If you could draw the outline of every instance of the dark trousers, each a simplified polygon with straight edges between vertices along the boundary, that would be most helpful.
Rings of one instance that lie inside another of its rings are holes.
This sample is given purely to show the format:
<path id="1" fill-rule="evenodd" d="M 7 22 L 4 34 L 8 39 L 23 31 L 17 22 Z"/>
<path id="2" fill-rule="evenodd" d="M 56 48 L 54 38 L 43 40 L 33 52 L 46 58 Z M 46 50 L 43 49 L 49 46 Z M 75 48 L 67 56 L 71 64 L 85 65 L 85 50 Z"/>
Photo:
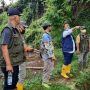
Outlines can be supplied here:
<path id="1" fill-rule="evenodd" d="M 73 53 L 71 53 L 63 52 L 64 58 L 64 65 L 68 65 L 71 64 L 73 56 Z"/>
<path id="2" fill-rule="evenodd" d="M 5 78 L 4 85 L 4 89 L 2 90 L 11 90 L 16 89 L 16 85 L 18 81 L 19 68 L 19 66 L 13 66 L 13 70 L 12 79 L 12 85 L 8 85 L 7 83 L 8 79 L 7 81 L 8 77 L 8 72 L 6 71 L 6 67 L 2 67 L 1 69 L 4 75 L 4 80 Z"/>

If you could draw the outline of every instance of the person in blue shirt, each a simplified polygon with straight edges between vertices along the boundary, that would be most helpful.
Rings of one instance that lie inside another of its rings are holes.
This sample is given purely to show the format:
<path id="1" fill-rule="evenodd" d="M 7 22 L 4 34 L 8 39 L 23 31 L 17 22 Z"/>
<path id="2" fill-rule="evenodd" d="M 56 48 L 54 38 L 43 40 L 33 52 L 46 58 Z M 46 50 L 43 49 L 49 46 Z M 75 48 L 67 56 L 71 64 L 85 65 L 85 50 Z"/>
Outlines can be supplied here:
<path id="1" fill-rule="evenodd" d="M 47 85 L 51 83 L 49 83 L 50 75 L 52 75 L 52 72 L 54 68 L 54 62 L 55 58 L 54 53 L 54 48 L 52 42 L 52 38 L 50 33 L 52 29 L 52 28 L 51 24 L 47 21 L 46 20 L 42 26 L 44 30 L 44 34 L 42 35 L 42 39 L 40 47 L 41 47 L 41 53 L 42 59 L 44 62 L 43 74 L 42 81 L 42 85 L 48 88 L 49 88 L 49 85 Z"/>
<path id="2" fill-rule="evenodd" d="M 67 79 L 69 78 L 68 74 L 70 74 L 71 68 L 71 66 L 73 55 L 75 51 L 75 42 L 73 37 L 72 34 L 74 31 L 80 28 L 80 26 L 77 26 L 73 28 L 70 28 L 69 24 L 67 23 L 65 23 L 64 26 L 64 30 L 62 34 L 62 50 L 64 58 L 64 64 L 61 71 L 61 76 L 62 76 L 66 79 Z"/>

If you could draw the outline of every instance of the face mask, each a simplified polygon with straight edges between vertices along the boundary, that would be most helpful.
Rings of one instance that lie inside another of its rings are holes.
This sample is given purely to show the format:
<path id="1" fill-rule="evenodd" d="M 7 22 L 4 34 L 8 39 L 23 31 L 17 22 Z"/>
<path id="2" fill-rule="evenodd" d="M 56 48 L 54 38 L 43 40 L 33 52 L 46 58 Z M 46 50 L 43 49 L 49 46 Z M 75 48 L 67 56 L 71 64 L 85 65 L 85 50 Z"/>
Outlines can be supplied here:
<path id="1" fill-rule="evenodd" d="M 70 27 L 66 28 L 69 29 L 70 29 Z"/>
<path id="2" fill-rule="evenodd" d="M 68 25 L 66 29 L 70 29 L 70 25 L 69 27 Z"/>
<path id="3" fill-rule="evenodd" d="M 86 30 L 83 30 L 80 32 L 85 33 L 86 33 Z"/>

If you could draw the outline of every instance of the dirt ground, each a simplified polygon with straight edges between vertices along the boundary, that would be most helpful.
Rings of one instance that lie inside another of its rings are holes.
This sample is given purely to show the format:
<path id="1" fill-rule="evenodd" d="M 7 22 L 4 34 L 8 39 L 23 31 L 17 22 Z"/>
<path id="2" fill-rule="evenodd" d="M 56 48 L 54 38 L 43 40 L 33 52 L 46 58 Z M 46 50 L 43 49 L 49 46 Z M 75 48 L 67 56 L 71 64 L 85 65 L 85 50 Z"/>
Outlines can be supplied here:
<path id="1" fill-rule="evenodd" d="M 42 73 L 43 63 L 43 62 L 39 54 L 39 51 L 34 51 L 36 52 L 30 53 L 27 55 L 30 57 L 27 57 L 27 62 L 28 60 L 27 65 L 27 71 L 29 71 L 29 69 L 32 73 L 32 76 L 36 74 L 36 75 Z M 66 84 L 73 90 L 78 90 L 76 89 L 75 88 L 75 82 L 74 84 L 75 80 L 74 79 L 66 80 L 60 77 L 53 77 L 55 78 L 51 79 L 51 83 L 56 84 L 56 83 L 59 84 L 63 84 L 61 83 Z M 26 77 L 31 77 L 29 73 L 29 76 Z M 35 69 L 35 67 L 36 67 L 36 68 Z M 28 75 L 28 74 L 27 73 L 27 75 Z"/>

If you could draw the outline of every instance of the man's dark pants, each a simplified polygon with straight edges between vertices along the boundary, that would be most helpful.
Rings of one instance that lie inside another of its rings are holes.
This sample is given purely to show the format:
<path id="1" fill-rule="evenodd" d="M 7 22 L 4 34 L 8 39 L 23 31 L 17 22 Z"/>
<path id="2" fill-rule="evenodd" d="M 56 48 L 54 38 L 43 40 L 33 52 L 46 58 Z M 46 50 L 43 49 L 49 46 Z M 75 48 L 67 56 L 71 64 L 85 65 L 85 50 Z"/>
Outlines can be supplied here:
<path id="1" fill-rule="evenodd" d="M 7 81 L 8 77 L 8 72 L 6 71 L 6 67 L 2 67 L 1 69 L 4 75 L 4 80 L 5 78 L 4 85 L 4 89 L 2 90 L 11 90 L 16 89 L 16 85 L 18 81 L 19 68 L 19 66 L 13 66 L 13 70 L 12 81 L 12 85 L 8 85 L 7 83 L 8 79 Z"/>
<path id="2" fill-rule="evenodd" d="M 64 58 L 64 65 L 68 65 L 72 63 L 73 53 L 71 53 L 63 52 Z"/>

